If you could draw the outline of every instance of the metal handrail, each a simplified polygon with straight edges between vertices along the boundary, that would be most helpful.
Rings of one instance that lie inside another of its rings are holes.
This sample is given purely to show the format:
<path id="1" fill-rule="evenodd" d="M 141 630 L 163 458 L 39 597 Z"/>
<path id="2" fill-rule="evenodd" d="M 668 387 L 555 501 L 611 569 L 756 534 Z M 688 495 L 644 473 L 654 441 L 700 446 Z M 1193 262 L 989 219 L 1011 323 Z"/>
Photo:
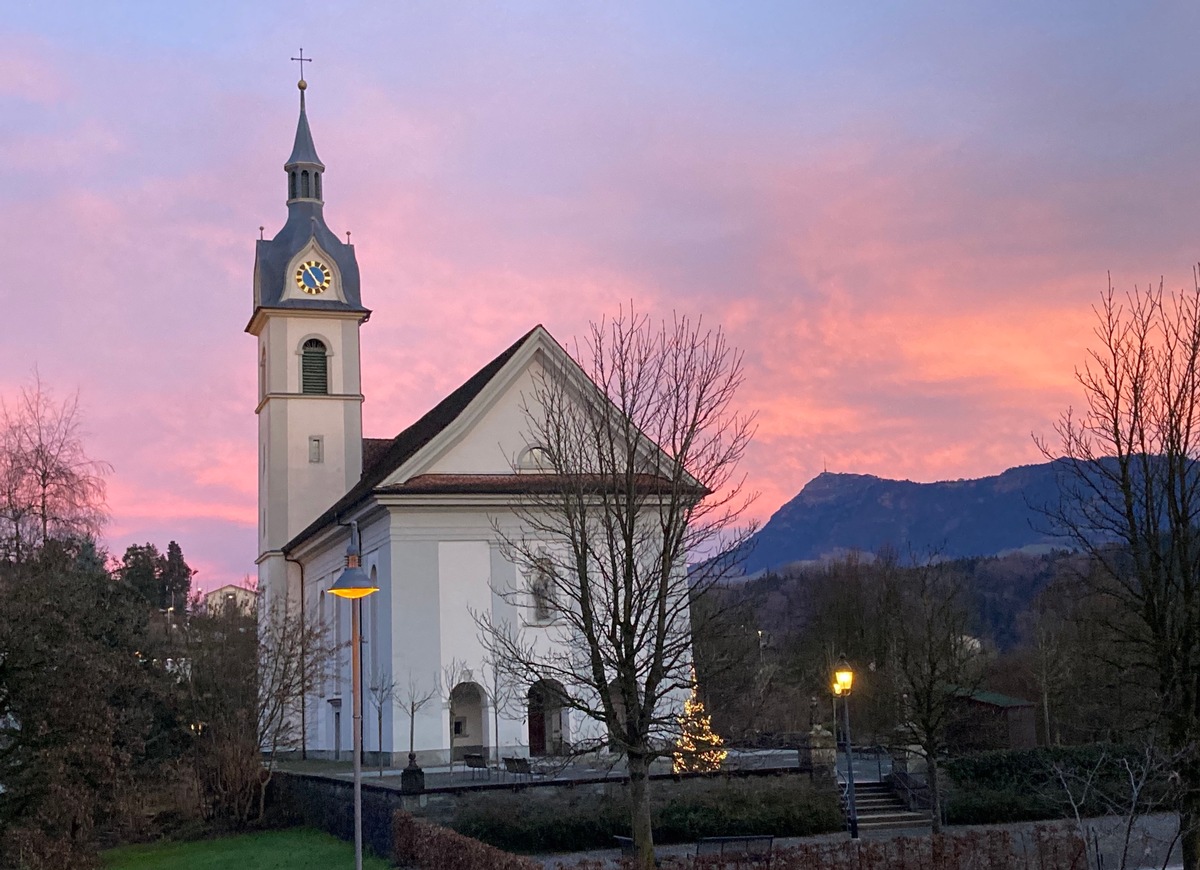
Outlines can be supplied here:
<path id="1" fill-rule="evenodd" d="M 839 794 L 839 803 L 845 817 L 847 830 L 849 830 L 850 824 L 850 819 L 848 801 L 848 795 L 849 783 L 846 777 L 834 762 L 835 783 Z"/>
<path id="2" fill-rule="evenodd" d="M 891 782 L 894 790 L 898 791 L 905 805 L 911 810 L 928 810 L 932 808 L 932 798 L 928 784 L 908 773 L 893 769 L 891 776 Z"/>

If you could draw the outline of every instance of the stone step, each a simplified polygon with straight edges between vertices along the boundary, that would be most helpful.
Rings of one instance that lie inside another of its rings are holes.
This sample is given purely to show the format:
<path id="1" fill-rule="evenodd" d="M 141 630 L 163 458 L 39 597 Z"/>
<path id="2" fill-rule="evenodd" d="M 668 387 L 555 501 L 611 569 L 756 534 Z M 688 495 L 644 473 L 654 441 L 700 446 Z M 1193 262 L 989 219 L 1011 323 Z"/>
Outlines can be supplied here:
<path id="1" fill-rule="evenodd" d="M 931 826 L 930 818 L 923 816 L 916 816 L 910 819 L 898 819 L 885 821 L 859 820 L 859 828 L 860 832 L 914 829 L 928 830 Z"/>
<path id="2" fill-rule="evenodd" d="M 929 813 L 911 811 L 886 784 L 878 783 L 856 785 L 855 803 L 860 831 L 879 831 L 928 828 L 931 823 Z M 843 794 L 842 808 L 844 813 L 846 809 Z"/>

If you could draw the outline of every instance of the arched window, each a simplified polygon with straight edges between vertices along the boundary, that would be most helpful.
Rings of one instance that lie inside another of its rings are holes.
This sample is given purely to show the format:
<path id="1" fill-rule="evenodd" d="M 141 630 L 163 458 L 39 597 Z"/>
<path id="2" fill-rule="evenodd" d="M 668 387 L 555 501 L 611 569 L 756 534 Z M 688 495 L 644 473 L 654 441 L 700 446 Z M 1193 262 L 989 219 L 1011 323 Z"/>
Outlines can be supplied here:
<path id="1" fill-rule="evenodd" d="M 304 170 L 301 174 L 301 198 L 310 198 L 310 179 L 308 170 Z"/>
<path id="2" fill-rule="evenodd" d="M 294 169 L 289 176 L 289 199 L 295 199 L 297 194 L 297 174 Z"/>
<path id="3" fill-rule="evenodd" d="M 314 183 L 314 195 L 316 199 L 322 199 L 321 184 L 321 176 L 319 172 L 314 171 L 313 177 Z"/>
<path id="4" fill-rule="evenodd" d="M 302 348 L 301 359 L 301 385 L 302 393 L 309 394 L 328 394 L 328 362 L 327 349 L 324 343 L 314 338 L 305 341 Z"/>
<path id="5" fill-rule="evenodd" d="M 522 450 L 517 459 L 516 468 L 517 472 L 540 471 L 553 471 L 554 467 L 551 457 L 546 448 L 539 445 L 531 445 Z"/>

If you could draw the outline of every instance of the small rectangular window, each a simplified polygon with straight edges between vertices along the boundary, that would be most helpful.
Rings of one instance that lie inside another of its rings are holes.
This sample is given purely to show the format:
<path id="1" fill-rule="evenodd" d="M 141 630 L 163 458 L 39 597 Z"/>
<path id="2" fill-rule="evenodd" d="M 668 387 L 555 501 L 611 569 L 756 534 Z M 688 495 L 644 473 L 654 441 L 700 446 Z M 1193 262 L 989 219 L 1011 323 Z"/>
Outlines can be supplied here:
<path id="1" fill-rule="evenodd" d="M 466 722 L 465 718 L 455 718 L 453 725 L 454 737 L 460 737 L 465 735 L 466 730 L 465 726 Z"/>
<path id="2" fill-rule="evenodd" d="M 323 438 L 320 436 L 309 436 L 309 463 L 323 463 Z"/>

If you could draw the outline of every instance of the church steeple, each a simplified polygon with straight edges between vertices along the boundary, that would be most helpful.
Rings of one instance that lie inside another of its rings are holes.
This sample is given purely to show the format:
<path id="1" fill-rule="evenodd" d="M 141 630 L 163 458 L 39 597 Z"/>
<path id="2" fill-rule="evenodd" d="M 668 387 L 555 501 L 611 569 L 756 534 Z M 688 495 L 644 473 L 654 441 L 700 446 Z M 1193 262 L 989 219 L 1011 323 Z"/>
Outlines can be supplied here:
<path id="1" fill-rule="evenodd" d="M 288 181 L 287 221 L 273 238 L 258 240 L 256 247 L 254 298 L 255 316 L 263 309 L 297 308 L 351 311 L 364 317 L 370 313 L 362 304 L 359 289 L 359 272 L 353 246 L 333 233 L 327 224 L 323 208 L 323 185 L 325 166 L 317 155 L 306 111 L 306 82 L 302 77 L 298 83 L 300 94 L 300 109 L 292 150 L 284 166 Z M 247 331 L 254 331 L 253 317 Z"/>
<path id="2" fill-rule="evenodd" d="M 288 202 L 289 206 L 296 202 L 315 202 L 320 205 L 323 201 L 322 188 L 322 178 L 325 168 L 317 154 L 306 114 L 305 95 L 307 84 L 302 77 L 298 83 L 300 94 L 300 111 L 293 148 L 284 168 L 288 175 Z"/>
<path id="3" fill-rule="evenodd" d="M 287 219 L 274 237 L 256 240 L 252 313 L 245 330 L 257 338 L 259 449 L 259 587 L 275 601 L 298 593 L 299 575 L 293 576 L 281 548 L 361 479 L 362 447 L 360 329 L 371 313 L 361 303 L 359 269 L 353 245 L 330 230 L 324 215 L 322 184 L 325 167 L 316 153 L 306 109 L 306 81 L 300 76 L 300 109 L 292 151 L 284 166 L 288 180 Z"/>

